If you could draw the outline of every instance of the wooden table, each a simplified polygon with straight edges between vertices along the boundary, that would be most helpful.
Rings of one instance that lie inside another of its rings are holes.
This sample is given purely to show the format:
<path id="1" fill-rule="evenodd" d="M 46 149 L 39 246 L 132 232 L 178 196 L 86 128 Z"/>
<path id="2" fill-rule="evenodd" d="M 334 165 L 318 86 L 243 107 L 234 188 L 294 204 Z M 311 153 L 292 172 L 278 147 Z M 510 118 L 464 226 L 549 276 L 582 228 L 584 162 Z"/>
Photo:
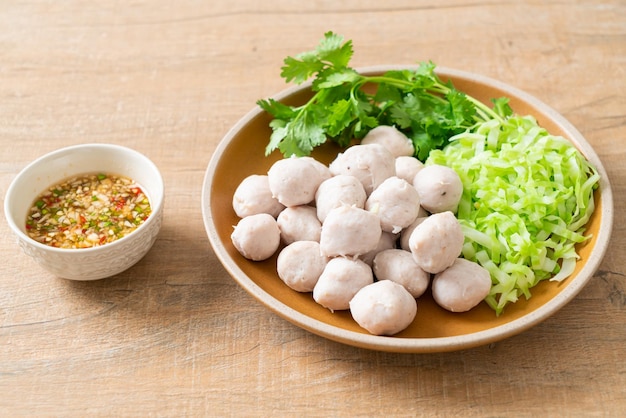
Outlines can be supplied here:
<path id="1" fill-rule="evenodd" d="M 621 0 L 575 2 L 553 1 L 481 2 L 408 0 L 368 1 L 257 2 L 248 0 L 210 1 L 29 1 L 3 3 L 0 23 L 0 194 L 3 198 L 11 181 L 26 164 L 47 152 L 69 145 L 90 142 L 122 143 L 147 155 L 159 166 L 165 179 L 167 200 L 163 228 L 153 249 L 139 264 L 118 276 L 94 282 L 74 282 L 56 278 L 37 267 L 18 247 L 3 216 L 0 227 L 0 416 L 313 416 L 618 416 L 626 412 L 626 239 L 624 207 L 626 198 L 626 4 Z M 354 67 L 385 63 L 408 64 L 426 60 L 492 77 L 523 89 L 551 105 L 577 126 L 598 153 L 609 174 L 615 198 L 615 226 L 609 251 L 593 280 L 574 301 L 539 326 L 499 343 L 453 353 L 412 355 L 368 351 L 332 342 L 308 333 L 269 312 L 231 280 L 211 250 L 201 218 L 200 193 L 205 168 L 220 138 L 259 100 L 287 87 L 279 76 L 282 58 L 312 48 L 328 29 L 354 40 Z"/>

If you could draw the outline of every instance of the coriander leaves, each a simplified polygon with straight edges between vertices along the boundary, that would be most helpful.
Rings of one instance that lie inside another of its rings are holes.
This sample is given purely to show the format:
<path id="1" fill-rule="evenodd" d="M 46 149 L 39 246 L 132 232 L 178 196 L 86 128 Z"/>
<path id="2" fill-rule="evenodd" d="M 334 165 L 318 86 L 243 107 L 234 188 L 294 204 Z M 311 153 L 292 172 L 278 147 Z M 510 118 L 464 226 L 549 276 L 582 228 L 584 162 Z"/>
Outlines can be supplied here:
<path id="1" fill-rule="evenodd" d="M 379 125 L 394 125 L 411 139 L 415 147 L 415 156 L 424 162 L 431 150 L 444 148 L 450 137 L 472 128 L 477 123 L 492 119 L 502 119 L 512 113 L 505 98 L 495 100 L 493 109 L 458 90 L 450 83 L 445 83 L 435 74 L 435 64 L 428 62 L 421 63 L 416 69 L 395 70 L 379 75 L 362 75 L 348 65 L 353 54 L 352 42 L 328 31 L 315 49 L 285 59 L 281 75 L 286 81 L 301 84 L 313 78 L 311 88 L 313 95 L 307 102 L 299 106 L 290 106 L 271 99 L 258 100 L 257 104 L 274 117 L 270 124 L 272 134 L 266 149 L 266 156 L 277 149 L 285 156 L 304 156 L 329 139 L 344 147 L 349 145 L 353 139 L 361 139 L 373 128 Z"/>

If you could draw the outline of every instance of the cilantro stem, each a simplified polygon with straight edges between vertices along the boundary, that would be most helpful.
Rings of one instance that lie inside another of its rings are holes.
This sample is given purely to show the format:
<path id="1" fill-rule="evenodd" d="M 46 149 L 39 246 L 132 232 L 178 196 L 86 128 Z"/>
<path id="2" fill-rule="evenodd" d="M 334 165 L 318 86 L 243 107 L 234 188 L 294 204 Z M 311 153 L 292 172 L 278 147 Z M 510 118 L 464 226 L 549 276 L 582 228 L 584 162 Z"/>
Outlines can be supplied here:
<path id="1" fill-rule="evenodd" d="M 363 84 L 371 83 L 378 84 L 386 84 L 395 86 L 401 88 L 414 89 L 415 85 L 413 82 L 385 76 L 362 76 L 363 80 Z M 494 119 L 503 123 L 504 119 L 489 107 L 480 101 L 469 95 L 465 94 L 464 95 L 476 108 L 478 114 L 482 122 Z M 426 90 L 437 94 L 432 94 L 432 96 L 446 102 L 440 95 L 444 96 L 448 94 L 452 91 L 452 88 L 440 82 L 437 77 L 433 73 L 434 84 Z"/>

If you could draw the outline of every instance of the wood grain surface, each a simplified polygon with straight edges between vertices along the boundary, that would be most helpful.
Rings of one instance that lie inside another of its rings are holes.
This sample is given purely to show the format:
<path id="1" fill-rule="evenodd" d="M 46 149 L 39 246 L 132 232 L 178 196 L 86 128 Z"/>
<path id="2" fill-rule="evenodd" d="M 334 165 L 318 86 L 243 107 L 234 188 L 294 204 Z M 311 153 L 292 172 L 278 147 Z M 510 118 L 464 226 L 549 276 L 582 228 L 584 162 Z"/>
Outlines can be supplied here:
<path id="1" fill-rule="evenodd" d="M 626 410 L 626 214 L 626 4 L 622 0 L 590 1 L 327 1 L 179 0 L 24 1 L 3 1 L 0 18 L 0 194 L 3 198 L 13 178 L 26 164 L 45 153 L 69 145 L 90 142 L 122 143 L 147 155 L 160 167 L 167 187 L 163 228 L 151 252 L 133 268 L 112 278 L 89 283 L 73 282 L 53 277 L 35 265 L 16 244 L 3 215 L 0 226 L 0 416 L 362 416 L 622 416 Z M 211 250 L 201 217 L 200 192 L 206 166 L 221 137 L 259 100 L 287 87 L 279 75 L 283 58 L 313 47 L 328 29 L 354 40 L 353 65 L 410 64 L 424 60 L 493 77 L 529 92 L 555 108 L 573 123 L 593 146 L 607 169 L 615 198 L 615 224 L 610 248 L 597 274 L 575 300 L 545 322 L 521 334 L 495 344 L 452 353 L 413 355 L 374 352 L 331 342 L 293 326 L 261 306 L 229 277 Z"/>

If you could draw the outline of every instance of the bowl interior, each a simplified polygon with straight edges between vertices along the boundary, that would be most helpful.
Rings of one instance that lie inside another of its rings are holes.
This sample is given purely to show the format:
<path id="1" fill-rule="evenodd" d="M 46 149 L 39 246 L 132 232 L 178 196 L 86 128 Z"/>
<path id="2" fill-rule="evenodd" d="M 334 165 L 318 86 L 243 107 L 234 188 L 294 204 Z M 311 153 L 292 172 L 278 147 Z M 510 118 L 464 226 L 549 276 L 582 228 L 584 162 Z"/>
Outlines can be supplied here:
<path id="1" fill-rule="evenodd" d="M 138 152 L 125 147 L 106 144 L 87 144 L 64 148 L 45 155 L 36 160 L 23 169 L 13 181 L 7 193 L 5 210 L 7 219 L 15 231 L 25 235 L 25 222 L 27 212 L 36 197 L 48 187 L 72 176 L 85 173 L 101 172 L 126 176 L 135 180 L 143 189 L 150 201 L 155 213 L 163 201 L 163 180 L 157 168 L 149 159 Z"/>
<path id="2" fill-rule="evenodd" d="M 407 329 L 393 337 L 381 337 L 369 335 L 354 322 L 348 311 L 332 313 L 316 303 L 309 294 L 296 292 L 287 287 L 278 277 L 276 271 L 276 256 L 263 262 L 252 262 L 243 258 L 231 244 L 230 235 L 238 219 L 232 208 L 232 198 L 234 191 L 243 178 L 252 174 L 265 174 L 273 162 L 283 157 L 277 153 L 265 158 L 264 149 L 271 133 L 269 126 L 270 116 L 256 108 L 233 128 L 220 145 L 207 169 L 203 194 L 203 210 L 209 238 L 219 258 L 235 280 L 254 296 L 275 312 L 305 329 L 334 340 L 358 346 L 389 351 L 423 352 L 452 350 L 487 343 L 518 333 L 544 319 L 574 297 L 592 275 L 603 256 L 611 229 L 612 201 L 606 174 L 593 150 L 576 130 L 551 109 L 524 93 L 497 82 L 453 70 L 439 69 L 438 73 L 444 79 L 451 79 L 457 88 L 485 102 L 491 98 L 506 96 L 511 98 L 510 104 L 517 113 L 534 115 L 542 125 L 552 133 L 568 138 L 597 166 L 603 178 L 600 189 L 596 194 L 596 209 L 586 230 L 594 236 L 578 248 L 581 258 L 573 275 L 561 283 L 544 281 L 532 289 L 532 297 L 528 300 L 521 298 L 517 303 L 508 305 L 504 313 L 499 317 L 484 303 L 467 313 L 451 313 L 437 306 L 428 291 L 418 299 L 418 311 L 416 319 Z M 309 88 L 304 87 L 289 90 L 278 96 L 281 101 L 292 104 L 302 103 L 310 94 Z M 314 151 L 312 156 L 325 163 L 332 161 L 340 149 L 329 143 Z M 377 73 L 388 68 L 376 68 L 362 70 L 367 73 Z"/>

